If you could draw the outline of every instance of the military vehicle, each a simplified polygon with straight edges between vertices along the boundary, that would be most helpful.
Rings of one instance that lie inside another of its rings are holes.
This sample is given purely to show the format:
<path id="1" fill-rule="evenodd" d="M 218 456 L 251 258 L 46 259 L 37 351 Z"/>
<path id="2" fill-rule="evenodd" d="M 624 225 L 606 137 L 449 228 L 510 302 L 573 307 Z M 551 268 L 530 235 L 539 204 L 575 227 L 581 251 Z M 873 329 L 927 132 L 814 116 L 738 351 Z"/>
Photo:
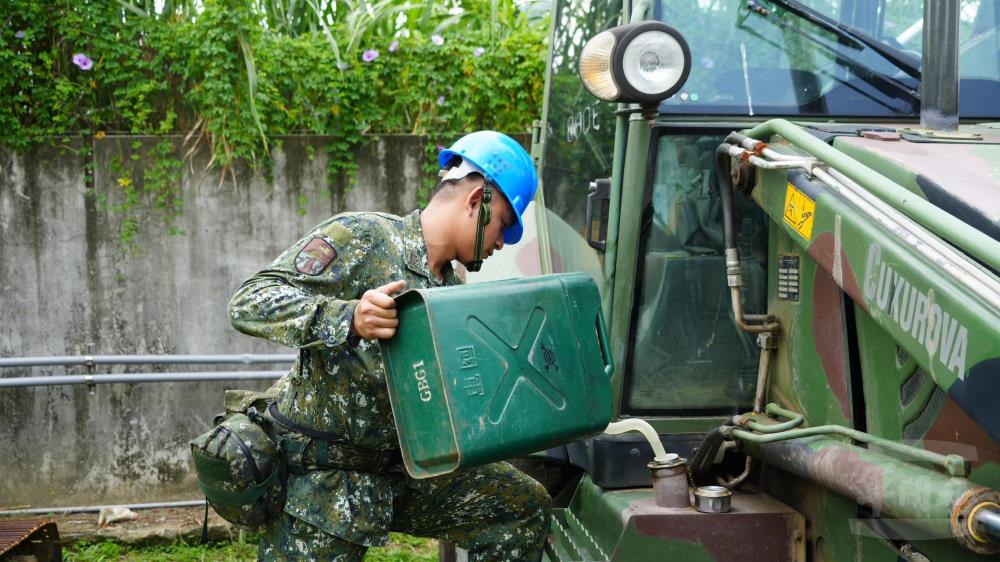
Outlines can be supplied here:
<path id="1" fill-rule="evenodd" d="M 562 0 L 555 3 L 545 108 L 532 145 L 543 178 L 537 224 L 543 272 L 585 271 L 599 281 L 617 371 L 613 377 L 615 419 L 646 421 L 669 454 L 655 462 L 652 446 L 638 433 L 604 434 L 551 451 L 536 461 L 557 505 L 547 560 L 959 561 L 988 559 L 1000 549 L 1000 278 L 1000 123 L 1000 70 L 1000 4 L 995 0 L 830 0 L 799 2 L 788 0 Z"/>

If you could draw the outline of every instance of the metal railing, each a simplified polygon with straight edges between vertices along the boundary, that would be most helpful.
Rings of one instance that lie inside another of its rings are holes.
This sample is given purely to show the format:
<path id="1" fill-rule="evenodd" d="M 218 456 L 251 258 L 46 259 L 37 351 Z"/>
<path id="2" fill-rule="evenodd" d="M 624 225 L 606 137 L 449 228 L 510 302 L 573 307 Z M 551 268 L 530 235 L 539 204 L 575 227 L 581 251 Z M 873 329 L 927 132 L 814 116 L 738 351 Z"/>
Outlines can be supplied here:
<path id="1" fill-rule="evenodd" d="M 0 510 L 0 516 L 43 515 L 53 513 L 78 513 L 99 512 L 102 508 L 111 507 L 124 507 L 132 510 L 145 509 L 175 508 L 190 507 L 203 507 L 205 504 L 205 499 L 199 500 L 188 500 L 164 502 L 119 504 L 94 505 L 88 506 L 31 508 Z"/>
<path id="2" fill-rule="evenodd" d="M 66 356 L 0 358 L 0 368 L 19 367 L 60 366 L 130 365 L 159 364 L 254 364 L 287 363 L 293 362 L 298 357 L 294 354 L 274 354 L 268 355 L 258 354 L 202 355 L 193 354 L 189 355 L 88 355 Z"/>
<path id="3" fill-rule="evenodd" d="M 0 368 L 60 366 L 83 366 L 89 368 L 99 365 L 230 364 L 274 364 L 291 363 L 296 359 L 296 354 L 233 354 L 229 355 L 91 355 L 0 358 Z M 133 384 L 169 382 L 196 382 L 242 380 L 274 380 L 284 375 L 286 371 L 208 371 L 204 372 L 141 373 L 124 374 L 104 373 L 91 373 L 79 375 L 49 375 L 0 378 L 0 388 L 70 385 L 87 385 L 125 383 Z"/>
<path id="4" fill-rule="evenodd" d="M 255 354 L 193 355 L 97 355 L 18 357 L 0 358 L 0 368 L 32 368 L 54 366 L 70 367 L 81 366 L 91 369 L 98 365 L 123 365 L 262 364 L 291 364 L 296 358 L 296 354 Z M 0 378 L 0 388 L 28 387 L 66 385 L 88 385 L 122 383 L 137 384 L 159 382 L 195 382 L 241 380 L 274 380 L 284 375 L 287 371 L 227 371 L 117 374 L 111 373 L 76 375 L 49 375 Z M 0 516 L 32 515 L 56 513 L 97 512 L 105 505 L 89 506 L 28 508 L 0 510 Z M 123 504 L 130 509 L 145 509 L 169 507 L 187 507 L 204 505 L 204 500 L 188 500 L 184 501 Z"/>

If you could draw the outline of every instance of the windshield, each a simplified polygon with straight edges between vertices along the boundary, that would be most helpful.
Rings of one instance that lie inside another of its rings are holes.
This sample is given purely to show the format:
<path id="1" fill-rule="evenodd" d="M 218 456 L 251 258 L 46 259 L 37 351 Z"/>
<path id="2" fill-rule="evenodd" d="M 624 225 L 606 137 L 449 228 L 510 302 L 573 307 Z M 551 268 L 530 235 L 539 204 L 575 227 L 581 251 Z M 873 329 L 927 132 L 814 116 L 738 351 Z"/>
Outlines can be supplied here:
<path id="1" fill-rule="evenodd" d="M 836 0 L 808 0 L 797 2 L 832 22 L 841 24 L 902 55 L 899 61 L 814 21 L 780 3 L 767 0 L 660 0 L 656 7 L 655 17 L 677 28 L 689 42 L 693 60 L 690 76 L 682 91 L 662 104 L 664 112 L 687 114 L 825 116 L 904 118 L 919 116 L 919 81 L 908 73 L 901 60 L 921 60 L 923 0 L 857 0 L 840 2 Z M 960 117 L 965 118 L 995 118 L 1000 116 L 1000 105 L 994 102 L 1000 94 L 1000 40 L 997 30 L 1000 19 L 1000 0 L 963 0 L 960 9 Z"/>

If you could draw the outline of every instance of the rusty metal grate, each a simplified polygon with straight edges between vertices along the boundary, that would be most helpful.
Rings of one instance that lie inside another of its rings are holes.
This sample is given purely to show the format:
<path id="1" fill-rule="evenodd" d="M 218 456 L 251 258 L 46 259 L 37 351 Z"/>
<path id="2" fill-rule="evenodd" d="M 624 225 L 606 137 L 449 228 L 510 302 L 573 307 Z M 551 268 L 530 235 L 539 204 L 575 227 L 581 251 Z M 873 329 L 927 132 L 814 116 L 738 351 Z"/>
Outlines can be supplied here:
<path id="1" fill-rule="evenodd" d="M 934 384 L 929 374 L 921 368 L 917 368 L 900 388 L 900 403 L 905 408 L 911 405 L 920 394 L 927 384 Z"/>
<path id="2" fill-rule="evenodd" d="M 0 520 L 0 558 L 4 555 L 30 539 L 34 542 L 41 542 L 58 545 L 59 541 L 58 531 L 54 522 L 44 518 L 36 518 L 34 519 L 22 519 Z M 41 559 L 54 559 L 46 557 Z"/>
<path id="3" fill-rule="evenodd" d="M 910 423 L 904 426 L 903 431 L 903 436 L 904 442 L 911 442 L 923 438 L 929 430 L 938 416 L 945 403 L 947 397 L 947 393 L 939 387 L 935 387 L 927 404 L 918 416 Z"/>

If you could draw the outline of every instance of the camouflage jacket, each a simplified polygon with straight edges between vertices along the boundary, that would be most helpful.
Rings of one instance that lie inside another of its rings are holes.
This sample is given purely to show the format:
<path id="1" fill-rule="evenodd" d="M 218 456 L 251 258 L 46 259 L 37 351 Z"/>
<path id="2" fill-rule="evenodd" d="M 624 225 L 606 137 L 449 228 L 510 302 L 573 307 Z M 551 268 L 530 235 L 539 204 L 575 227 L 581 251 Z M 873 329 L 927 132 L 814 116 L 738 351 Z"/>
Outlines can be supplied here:
<path id="1" fill-rule="evenodd" d="M 334 216 L 321 224 L 239 288 L 228 305 L 232 325 L 242 332 L 300 349 L 298 359 L 286 378 L 287 389 L 278 403 L 279 411 L 298 424 L 339 435 L 354 445 L 377 450 L 399 449 L 385 379 L 385 370 L 377 342 L 351 335 L 354 309 L 365 291 L 402 278 L 410 289 L 455 284 L 460 282 L 449 265 L 442 281 L 431 273 L 418 210 L 403 218 L 381 213 L 347 213 Z M 378 545 L 387 543 L 392 513 L 393 489 L 405 479 L 400 475 L 337 470 L 312 470 L 302 475 L 290 475 L 285 511 L 329 533 L 358 544 Z"/>

